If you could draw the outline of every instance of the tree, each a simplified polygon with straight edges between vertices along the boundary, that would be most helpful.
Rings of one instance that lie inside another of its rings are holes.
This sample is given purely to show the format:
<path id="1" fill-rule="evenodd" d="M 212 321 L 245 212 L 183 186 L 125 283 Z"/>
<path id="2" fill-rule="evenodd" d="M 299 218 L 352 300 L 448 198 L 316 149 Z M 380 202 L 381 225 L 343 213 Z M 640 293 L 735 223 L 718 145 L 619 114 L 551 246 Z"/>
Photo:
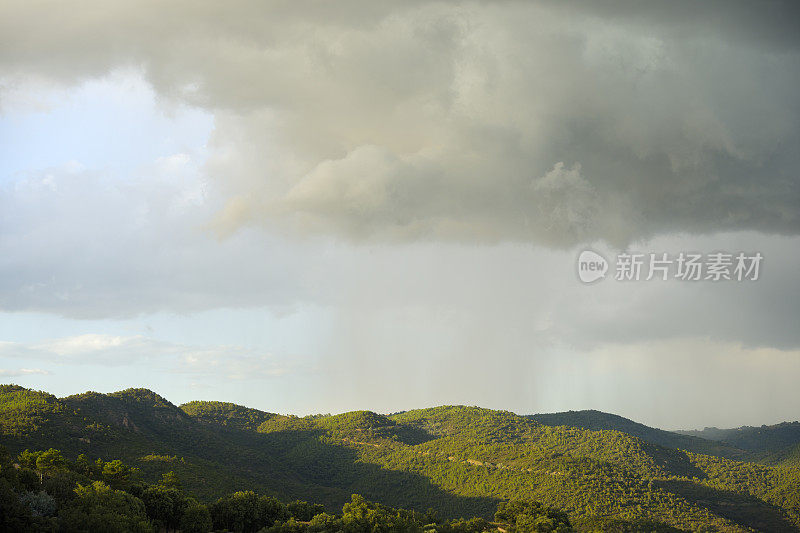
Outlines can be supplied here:
<path id="1" fill-rule="evenodd" d="M 0 477 L 0 531 L 55 531 L 55 526 L 48 529 L 43 528 L 49 522 L 43 522 L 44 519 L 33 517 L 32 510 L 29 506 L 22 502 L 7 479 Z"/>
<path id="2" fill-rule="evenodd" d="M 351 502 L 344 505 L 342 520 L 345 531 L 352 532 L 368 531 L 376 533 L 398 531 L 421 531 L 421 521 L 422 515 L 418 515 L 412 511 L 394 509 L 375 503 L 367 501 L 363 496 L 355 494 L 351 496 Z"/>
<path id="3" fill-rule="evenodd" d="M 287 504 L 287 510 L 290 515 L 297 520 L 306 522 L 311 520 L 315 516 L 325 511 L 324 506 L 317 504 L 313 504 L 303 501 L 296 500 Z"/>
<path id="4" fill-rule="evenodd" d="M 103 464 L 101 472 L 103 479 L 108 482 L 114 484 L 123 484 L 129 481 L 132 475 L 132 469 L 118 459 L 111 461 Z"/>
<path id="5" fill-rule="evenodd" d="M 186 499 L 182 492 L 177 489 L 155 485 L 147 488 L 142 492 L 140 498 L 144 503 L 147 515 L 154 521 L 156 525 L 164 528 L 168 530 L 178 528 L 186 507 Z"/>
<path id="6" fill-rule="evenodd" d="M 60 451 L 52 448 L 40 453 L 35 462 L 36 468 L 39 472 L 46 474 L 51 474 L 57 471 L 66 469 L 66 462 Z"/>
<path id="7" fill-rule="evenodd" d="M 213 526 L 211 515 L 207 506 L 198 502 L 193 499 L 188 499 L 186 508 L 180 522 L 180 528 L 182 533 L 206 533 L 212 530 Z"/>
<path id="8" fill-rule="evenodd" d="M 18 456 L 20 467 L 27 468 L 32 470 L 36 470 L 36 462 L 38 458 L 42 452 L 32 452 L 26 449 Z"/>
<path id="9" fill-rule="evenodd" d="M 325 513 L 323 512 L 313 517 L 309 524 L 311 531 L 341 531 L 343 528 L 341 519 L 331 514 Z"/>
<path id="10" fill-rule="evenodd" d="M 482 533 L 485 531 L 492 531 L 495 529 L 483 518 L 476 517 L 468 520 L 461 519 L 442 524 L 432 524 L 429 526 L 425 526 L 427 531 L 430 527 L 433 531 L 445 533 Z"/>
<path id="11" fill-rule="evenodd" d="M 276 520 L 284 521 L 289 518 L 289 514 L 284 504 L 274 498 L 258 495 L 251 491 L 235 492 L 230 496 L 220 499 L 212 505 L 210 511 L 215 529 L 227 529 L 232 531 L 248 533 L 257 531 L 263 527 L 273 525 Z"/>
<path id="12" fill-rule="evenodd" d="M 177 475 L 172 470 L 163 474 L 161 480 L 159 484 L 165 487 L 173 488 L 177 489 L 181 489 L 181 484 L 179 480 Z"/>
<path id="13" fill-rule="evenodd" d="M 498 508 L 494 520 L 508 522 L 517 533 L 542 532 L 568 533 L 574 531 L 569 521 L 567 514 L 559 510 L 547 507 L 538 502 L 515 500 L 498 504 Z"/>
<path id="14" fill-rule="evenodd" d="M 77 532 L 110 533 L 153 533 L 154 529 L 147 517 L 144 504 L 141 500 L 121 490 L 114 490 L 102 481 L 98 481 L 86 486 L 80 485 L 75 489 L 76 497 L 60 514 L 64 530 Z"/>
<path id="15" fill-rule="evenodd" d="M 31 512 L 33 516 L 51 516 L 56 512 L 57 505 L 54 499 L 44 491 L 32 492 L 28 491 L 20 496 L 20 502 L 30 508 Z"/>

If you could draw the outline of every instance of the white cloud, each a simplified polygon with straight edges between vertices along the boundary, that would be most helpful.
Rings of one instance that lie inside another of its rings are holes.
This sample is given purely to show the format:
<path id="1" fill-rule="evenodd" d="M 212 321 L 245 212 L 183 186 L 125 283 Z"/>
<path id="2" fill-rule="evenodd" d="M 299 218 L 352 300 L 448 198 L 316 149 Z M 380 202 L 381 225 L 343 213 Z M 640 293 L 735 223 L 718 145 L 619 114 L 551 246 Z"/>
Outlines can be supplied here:
<path id="1" fill-rule="evenodd" d="M 207 377 L 221 377 L 234 380 L 247 380 L 279 377 L 300 371 L 304 372 L 311 371 L 310 367 L 298 358 L 280 358 L 259 351 L 238 346 L 197 346 L 177 344 L 140 336 L 119 336 L 100 334 L 86 334 L 31 343 L 0 342 L 0 358 L 18 361 L 40 361 L 52 364 L 73 366 L 91 365 L 114 366 L 147 365 L 160 371 L 178 375 L 193 375 Z M 49 372 L 37 369 L 22 369 L 15 371 L 1 371 L 0 376 L 18 376 L 30 374 L 49 374 Z"/>
<path id="2" fill-rule="evenodd" d="M 60 357 L 65 357 L 78 356 L 100 352 L 113 349 L 117 349 L 125 345 L 134 345 L 141 344 L 141 337 L 127 338 L 118 336 L 89 334 L 48 341 L 33 346 L 33 350 L 39 350 L 52 353 Z"/>
<path id="3" fill-rule="evenodd" d="M 31 375 L 49 375 L 51 372 L 37 368 L 30 369 L 28 368 L 20 368 L 15 370 L 0 369 L 0 376 L 5 377 L 17 377 Z"/>

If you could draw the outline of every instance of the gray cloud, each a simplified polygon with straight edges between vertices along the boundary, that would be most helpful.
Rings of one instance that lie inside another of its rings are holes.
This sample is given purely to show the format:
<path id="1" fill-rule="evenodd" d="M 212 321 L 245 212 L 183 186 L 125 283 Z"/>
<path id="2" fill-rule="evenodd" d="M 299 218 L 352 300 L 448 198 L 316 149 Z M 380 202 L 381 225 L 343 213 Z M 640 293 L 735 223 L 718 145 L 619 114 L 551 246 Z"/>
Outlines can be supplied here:
<path id="1" fill-rule="evenodd" d="M 796 235 L 798 228 L 798 102 L 794 93 L 800 77 L 795 5 L 787 2 L 709 2 L 700 7 L 683 3 L 619 3 L 403 3 L 343 2 L 335 4 L 247 3 L 221 7 L 211 3 L 114 5 L 101 8 L 52 6 L 47 17 L 28 2 L 5 2 L 0 30 L 0 68 L 8 80 L 31 75 L 71 82 L 123 65 L 141 66 L 160 96 L 212 109 L 218 120 L 206 173 L 222 185 L 230 200 L 215 221 L 222 236 L 254 222 L 308 232 L 339 233 L 355 239 L 388 240 L 526 241 L 561 247 L 597 239 L 616 244 L 676 231 L 695 233 L 747 230 Z M 556 169 L 579 169 L 580 181 L 548 188 L 535 185 Z"/>
<path id="2" fill-rule="evenodd" d="M 794 349 L 800 346 L 800 333 L 795 325 L 800 299 L 798 237 L 767 236 L 752 231 L 704 236 L 666 236 L 633 247 L 640 252 L 724 251 L 760 251 L 765 257 L 763 277 L 756 283 L 605 282 L 589 287 L 581 285 L 573 270 L 579 249 L 557 250 L 510 243 L 481 248 L 468 243 L 386 243 L 354 246 L 329 239 L 288 240 L 250 227 L 220 241 L 202 229 L 219 205 L 196 173 L 190 157 L 179 153 L 143 170 L 135 182 L 120 182 L 75 166 L 36 172 L 0 191 L 0 307 L 6 311 L 36 311 L 80 318 L 128 318 L 159 311 L 190 313 L 207 309 L 267 307 L 276 313 L 305 312 L 312 308 L 342 316 L 345 325 L 363 321 L 363 315 L 384 317 L 389 325 L 402 321 L 392 313 L 414 308 L 418 326 L 452 315 L 458 319 L 399 347 L 410 352 L 458 332 L 479 331 L 495 344 L 519 339 L 508 353 L 523 353 L 533 344 L 544 350 L 565 342 L 582 351 L 613 342 L 640 342 L 690 336 L 708 337 L 718 342 L 738 342 L 750 347 Z M 574 228 L 587 233 L 596 214 L 592 203 L 596 192 L 580 166 L 557 165 L 527 186 L 555 202 L 543 203 L 555 231 L 564 234 Z M 380 177 L 358 186 L 328 180 L 329 188 L 352 187 L 349 197 L 380 197 Z M 347 164 L 355 165 L 385 157 L 385 153 L 372 147 Z M 356 344 L 365 332 L 348 325 L 345 329 Z M 479 343 L 473 340 L 460 353 L 471 353 Z M 610 260 L 617 249 L 600 247 Z M 302 200 L 302 188 L 297 189 L 295 202 Z"/>

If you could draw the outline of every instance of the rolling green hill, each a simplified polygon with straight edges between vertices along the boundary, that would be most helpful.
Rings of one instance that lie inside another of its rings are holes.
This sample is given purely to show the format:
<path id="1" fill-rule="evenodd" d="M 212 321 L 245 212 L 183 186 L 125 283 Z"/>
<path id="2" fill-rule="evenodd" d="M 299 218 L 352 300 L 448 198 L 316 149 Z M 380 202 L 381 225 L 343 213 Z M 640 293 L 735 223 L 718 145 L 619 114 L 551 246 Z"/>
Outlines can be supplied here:
<path id="1" fill-rule="evenodd" d="M 775 464 L 782 466 L 800 466 L 800 444 L 785 450 L 779 454 L 775 454 L 773 457 L 776 459 Z"/>
<path id="2" fill-rule="evenodd" d="M 747 456 L 747 452 L 742 449 L 719 442 L 715 439 L 704 438 L 700 435 L 682 434 L 650 427 L 620 416 L 593 410 L 583 410 L 554 413 L 529 415 L 530 418 L 548 426 L 567 426 L 593 430 L 612 430 L 621 432 L 634 436 L 651 443 L 666 447 L 685 450 L 715 456 L 744 460 Z"/>
<path id="3" fill-rule="evenodd" d="M 255 430 L 266 421 L 279 416 L 273 413 L 269 413 L 227 402 L 193 401 L 180 406 L 180 409 L 195 420 L 209 424 L 240 430 Z"/>
<path id="4" fill-rule="evenodd" d="M 476 516 L 491 518 L 499 502 L 511 499 L 532 500 L 566 511 L 579 530 L 635 530 L 633 524 L 648 522 L 642 531 L 800 531 L 800 467 L 772 466 L 741 462 L 661 445 L 620 431 L 544 425 L 532 417 L 474 407 L 448 406 L 410 411 L 388 416 L 365 411 L 323 416 L 299 417 L 270 414 L 228 403 L 192 402 L 179 408 L 149 390 L 133 389 L 111 394 L 88 393 L 64 398 L 9 385 L 0 387 L 0 443 L 13 452 L 54 447 L 73 457 L 82 452 L 90 457 L 120 458 L 140 468 L 145 479 L 155 480 L 174 470 L 185 487 L 206 501 L 237 490 L 251 489 L 288 501 L 295 498 L 322 503 L 329 509 L 339 509 L 354 492 L 389 506 L 421 510 L 432 508 L 445 517 Z"/>

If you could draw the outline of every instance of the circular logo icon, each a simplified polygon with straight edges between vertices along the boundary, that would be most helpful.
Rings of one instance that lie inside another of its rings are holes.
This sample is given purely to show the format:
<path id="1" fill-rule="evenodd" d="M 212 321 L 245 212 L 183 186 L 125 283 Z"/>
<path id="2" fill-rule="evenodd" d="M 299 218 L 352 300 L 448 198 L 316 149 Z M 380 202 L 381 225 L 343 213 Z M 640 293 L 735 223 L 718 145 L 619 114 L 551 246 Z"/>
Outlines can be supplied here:
<path id="1" fill-rule="evenodd" d="M 579 279 L 584 283 L 592 283 L 600 279 L 604 278 L 609 266 L 607 260 L 601 255 L 591 250 L 585 250 L 580 253 L 577 266 Z"/>

